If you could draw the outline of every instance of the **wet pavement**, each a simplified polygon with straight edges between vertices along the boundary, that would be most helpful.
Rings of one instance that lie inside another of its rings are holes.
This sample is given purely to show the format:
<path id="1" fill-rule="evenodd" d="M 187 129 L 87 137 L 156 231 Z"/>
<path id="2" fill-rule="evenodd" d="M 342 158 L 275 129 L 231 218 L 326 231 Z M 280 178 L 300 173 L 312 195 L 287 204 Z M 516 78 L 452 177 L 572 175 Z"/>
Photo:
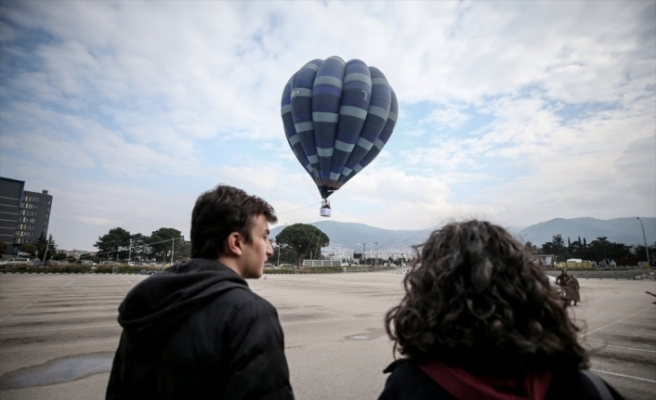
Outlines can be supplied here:
<path id="1" fill-rule="evenodd" d="M 103 399 L 112 359 L 121 331 L 116 319 L 118 306 L 127 292 L 146 276 L 0 275 L 0 398 L 4 400 L 47 399 Z M 400 301 L 403 293 L 401 287 L 402 274 L 386 273 L 365 274 L 303 275 L 272 275 L 266 280 L 249 281 L 250 287 L 277 307 L 285 335 L 285 345 L 294 391 L 298 399 L 374 399 L 380 394 L 387 376 L 381 372 L 393 360 L 392 345 L 384 332 L 384 313 Z M 656 292 L 655 281 L 580 279 L 582 303 L 569 309 L 582 328 L 581 339 L 592 352 L 592 368 L 628 399 L 651 399 L 656 391 L 656 307 L 644 290 Z"/>

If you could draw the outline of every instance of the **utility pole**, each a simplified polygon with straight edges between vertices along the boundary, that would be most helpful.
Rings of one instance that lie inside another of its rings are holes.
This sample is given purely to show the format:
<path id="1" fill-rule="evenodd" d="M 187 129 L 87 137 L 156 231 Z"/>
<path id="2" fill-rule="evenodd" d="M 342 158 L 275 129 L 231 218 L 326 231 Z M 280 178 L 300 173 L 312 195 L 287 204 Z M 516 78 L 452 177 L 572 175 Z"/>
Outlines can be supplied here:
<path id="1" fill-rule="evenodd" d="M 278 253 L 277 266 L 280 267 L 280 253 L 281 249 L 280 245 L 277 244 L 276 246 L 277 246 Z"/>
<path id="2" fill-rule="evenodd" d="M 375 265 L 378 265 L 378 244 L 379 243 L 375 242 Z"/>
<path id="3" fill-rule="evenodd" d="M 363 242 L 363 252 L 362 256 L 365 266 L 366 264 L 366 242 Z"/>
<path id="4" fill-rule="evenodd" d="M 641 225 L 643 234 L 643 238 L 645 246 L 645 249 L 647 258 L 647 262 L 648 268 L 651 264 L 650 263 L 649 253 L 647 245 L 646 239 L 643 222 L 642 221 L 639 217 L 635 217 L 640 221 Z"/>
<path id="5" fill-rule="evenodd" d="M 128 265 L 129 265 L 131 257 L 131 250 L 132 244 L 132 240 L 130 237 L 129 242 L 129 248 Z"/>
<path id="6" fill-rule="evenodd" d="M 45 265 L 46 259 L 46 258 L 49 246 L 50 240 L 52 236 L 51 234 L 48 238 L 47 244 L 43 258 L 43 262 Z"/>
<path id="7" fill-rule="evenodd" d="M 171 264 L 173 264 L 174 252 L 174 244 L 175 238 L 172 238 L 172 242 L 171 257 Z"/>

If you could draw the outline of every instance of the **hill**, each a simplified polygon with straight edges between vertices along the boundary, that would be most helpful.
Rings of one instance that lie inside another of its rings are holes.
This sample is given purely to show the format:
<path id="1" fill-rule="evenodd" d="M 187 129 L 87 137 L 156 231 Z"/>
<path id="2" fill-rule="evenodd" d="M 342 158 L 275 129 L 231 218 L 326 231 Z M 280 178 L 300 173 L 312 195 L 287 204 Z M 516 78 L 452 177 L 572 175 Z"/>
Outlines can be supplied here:
<path id="1" fill-rule="evenodd" d="M 366 251 L 368 252 L 376 247 L 381 251 L 407 251 L 413 245 L 420 243 L 426 239 L 431 231 L 430 229 L 418 230 L 395 230 L 373 227 L 366 224 L 331 221 L 321 221 L 319 222 L 310 224 L 322 230 L 330 239 L 331 246 L 340 247 L 361 252 L 364 242 L 366 245 Z M 274 238 L 285 226 L 279 226 L 272 229 L 269 237 Z"/>
<path id="2" fill-rule="evenodd" d="M 557 218 L 530 226 L 520 231 L 517 236 L 524 241 L 529 241 L 539 245 L 552 240 L 553 235 L 560 234 L 565 238 L 569 237 L 573 240 L 586 238 L 588 242 L 604 235 L 609 241 L 623 243 L 629 245 L 644 244 L 640 221 L 633 217 L 603 220 L 587 217 L 568 219 Z M 653 244 L 656 239 L 656 218 L 641 218 L 644 225 L 645 234 L 648 245 Z"/>
<path id="3" fill-rule="evenodd" d="M 634 217 L 605 220 L 585 217 L 581 218 L 566 219 L 558 218 L 536 224 L 513 233 L 523 242 L 530 241 L 534 244 L 541 244 L 551 241 L 553 235 L 560 234 L 565 238 L 569 237 L 573 240 L 586 238 L 588 242 L 600 236 L 606 236 L 610 241 L 623 243 L 628 245 L 643 244 L 642 230 L 639 221 Z M 414 230 L 396 230 L 373 227 L 365 224 L 333 221 L 322 221 L 312 224 L 327 234 L 330 239 L 331 247 L 362 251 L 362 244 L 366 243 L 367 252 L 376 248 L 380 251 L 408 251 L 412 245 L 418 244 L 426 240 L 432 229 Z M 653 244 L 656 240 L 656 218 L 641 218 L 643 222 L 648 244 Z M 272 240 L 285 226 L 277 226 L 271 230 L 270 236 Z"/>

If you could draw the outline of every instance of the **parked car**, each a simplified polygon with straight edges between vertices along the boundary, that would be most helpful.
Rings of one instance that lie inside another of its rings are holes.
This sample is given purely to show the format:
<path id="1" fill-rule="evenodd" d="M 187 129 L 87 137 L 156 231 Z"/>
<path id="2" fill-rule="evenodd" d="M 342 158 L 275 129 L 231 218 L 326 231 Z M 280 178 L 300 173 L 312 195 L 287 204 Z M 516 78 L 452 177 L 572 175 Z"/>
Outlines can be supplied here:
<path id="1" fill-rule="evenodd" d="M 79 264 L 84 265 L 96 265 L 96 263 L 91 260 L 81 260 L 80 259 Z"/>
<path id="2" fill-rule="evenodd" d="M 34 260 L 36 261 L 33 261 L 33 265 L 36 266 L 42 267 L 46 265 L 46 263 L 42 261 L 38 260 Z"/>
<path id="3" fill-rule="evenodd" d="M 61 262 L 54 260 L 50 260 L 45 263 L 49 266 L 57 266 L 61 265 Z"/>
<path id="4" fill-rule="evenodd" d="M 152 275 L 158 272 L 159 271 L 155 271 L 142 269 L 140 272 L 141 275 Z"/>
<path id="5" fill-rule="evenodd" d="M 32 265 L 32 262 L 27 258 L 12 258 L 8 260 L 7 260 L 5 264 L 6 265 L 11 266 L 26 265 Z"/>

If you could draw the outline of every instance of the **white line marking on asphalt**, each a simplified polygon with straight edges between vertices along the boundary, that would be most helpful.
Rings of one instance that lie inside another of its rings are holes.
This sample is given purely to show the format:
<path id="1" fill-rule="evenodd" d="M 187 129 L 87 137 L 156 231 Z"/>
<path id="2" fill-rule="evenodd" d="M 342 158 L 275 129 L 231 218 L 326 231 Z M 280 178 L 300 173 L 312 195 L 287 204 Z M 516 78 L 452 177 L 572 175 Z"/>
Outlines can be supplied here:
<path id="1" fill-rule="evenodd" d="M 347 318 L 330 319 L 326 320 L 317 320 L 298 322 L 292 323 L 282 324 L 283 327 L 293 325 L 306 324 L 311 323 L 315 323 L 326 322 L 344 320 L 351 319 L 351 317 Z"/>
<path id="2" fill-rule="evenodd" d="M 112 327 L 116 327 L 120 328 L 119 323 L 111 325 L 90 326 L 84 327 L 68 328 L 50 329 L 38 330 L 18 331 L 14 331 L 8 332 L 4 331 L 0 332 L 0 335 L 18 334 L 29 333 L 34 333 L 51 332 L 58 331 L 75 330 L 88 329 L 99 328 Z"/>
<path id="3" fill-rule="evenodd" d="M 10 314 L 5 316 L 5 317 L 0 318 L 0 322 L 7 318 L 8 318 L 21 311 L 31 305 L 35 303 L 37 301 L 30 303 L 16 311 Z"/>
<path id="4" fill-rule="evenodd" d="M 66 288 L 69 284 L 75 281 L 76 280 L 72 280 L 70 281 L 64 286 L 61 288 Z"/>
<path id="5" fill-rule="evenodd" d="M 293 311 L 281 312 L 277 313 L 280 315 L 288 314 L 301 313 L 305 312 L 309 313 L 311 312 L 315 313 L 318 311 L 308 310 L 300 310 L 298 311 Z"/>
<path id="6" fill-rule="evenodd" d="M 349 317 L 345 318 L 332 319 L 324 320 L 315 320 L 298 322 L 282 324 L 283 327 L 291 325 L 305 324 L 312 323 L 317 323 L 334 321 L 355 319 L 354 318 L 356 317 Z M 376 315 L 372 315 L 374 316 L 371 316 L 361 317 L 364 318 L 379 317 Z"/>
<path id="7" fill-rule="evenodd" d="M 637 332 L 621 330 L 614 330 L 610 331 L 607 331 L 605 332 L 612 333 L 618 332 L 639 335 L 652 336 L 656 336 L 656 334 L 652 334 L 641 332 Z"/>
<path id="8" fill-rule="evenodd" d="M 636 325 L 640 325 L 649 327 L 656 328 L 656 324 L 649 324 L 633 322 L 625 321 L 622 323 Z"/>
<path id="9" fill-rule="evenodd" d="M 590 370 L 599 373 L 607 374 L 617 376 L 633 379 L 652 383 L 656 383 L 656 380 L 654 380 L 627 375 L 623 374 L 615 373 L 607 371 L 600 370 L 594 369 Z"/>
<path id="10" fill-rule="evenodd" d="M 356 317 L 352 316 L 336 313 L 332 312 L 324 312 L 326 313 L 340 316 L 350 318 L 354 318 Z"/>
<path id="11" fill-rule="evenodd" d="M 38 351 L 46 351 L 57 350 L 61 348 L 68 347 L 79 347 L 83 346 L 88 344 L 82 344 L 76 343 L 77 344 L 63 345 L 59 345 L 55 347 L 37 348 L 18 349 L 14 350 L 0 351 L 0 354 L 13 353 L 19 352 Z M 91 346 L 95 346 L 101 344 L 112 343 L 116 343 L 118 346 L 118 340 L 111 340 L 109 341 L 101 341 L 99 342 L 87 343 Z"/>
<path id="12" fill-rule="evenodd" d="M 132 286 L 134 286 L 134 285 L 130 280 L 129 282 L 126 278 L 122 277 L 121 278 L 127 282 Z"/>
<path id="13" fill-rule="evenodd" d="M 610 345 L 604 343 L 598 342 L 588 342 L 590 341 L 586 342 L 592 344 L 597 344 L 601 345 L 605 347 L 617 348 L 643 352 L 656 353 L 656 351 L 652 350 L 626 347 L 622 346 Z"/>
<path id="14" fill-rule="evenodd" d="M 648 307 L 635 313 L 618 320 L 609 324 L 605 325 L 593 330 L 586 333 L 580 334 L 577 336 L 582 337 L 583 337 L 606 328 L 627 319 L 648 309 L 652 309 L 652 307 Z"/>

